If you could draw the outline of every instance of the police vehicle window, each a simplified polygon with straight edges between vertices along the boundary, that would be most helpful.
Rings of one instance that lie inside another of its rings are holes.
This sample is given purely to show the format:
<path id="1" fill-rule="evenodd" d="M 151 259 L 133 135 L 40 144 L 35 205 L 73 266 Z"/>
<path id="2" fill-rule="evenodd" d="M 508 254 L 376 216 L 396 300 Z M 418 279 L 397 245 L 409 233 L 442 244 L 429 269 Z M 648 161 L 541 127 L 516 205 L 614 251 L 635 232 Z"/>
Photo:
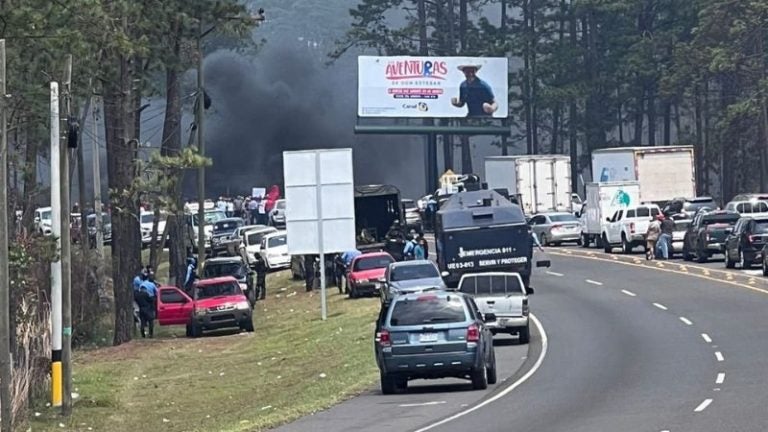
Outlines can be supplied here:
<path id="1" fill-rule="evenodd" d="M 579 220 L 573 215 L 571 214 L 561 214 L 563 215 L 557 214 L 559 215 L 553 215 L 549 216 L 550 220 L 553 222 L 574 222 Z"/>
<path id="2" fill-rule="evenodd" d="M 467 321 L 467 313 L 465 309 L 465 304 L 460 296 L 453 296 L 449 295 L 444 297 L 425 295 L 415 299 L 402 300 L 396 301 L 390 317 L 390 325 L 395 326 L 408 326 L 435 323 L 452 323 Z"/>
<path id="3" fill-rule="evenodd" d="M 270 237 L 268 240 L 268 246 L 269 248 L 273 248 L 283 246 L 287 244 L 287 236 L 276 236 L 274 237 Z"/>
<path id="4" fill-rule="evenodd" d="M 637 210 L 637 217 L 650 217 L 650 209 L 647 207 L 638 207 Z"/>
<path id="5" fill-rule="evenodd" d="M 245 276 L 245 272 L 243 266 L 238 263 L 223 263 L 219 264 L 213 263 L 212 264 L 206 263 L 204 270 L 204 277 L 211 278 L 225 276 L 232 276 L 236 278 L 241 278 Z"/>
<path id="6" fill-rule="evenodd" d="M 356 260 L 353 267 L 353 271 L 362 271 L 376 269 L 385 268 L 391 263 L 395 261 L 392 258 L 387 256 L 377 256 L 379 257 L 361 258 Z"/>
<path id="7" fill-rule="evenodd" d="M 630 218 L 635 218 L 636 212 L 635 210 L 628 210 L 627 213 L 627 217 Z"/>
<path id="8" fill-rule="evenodd" d="M 160 294 L 162 303 L 185 303 L 186 299 L 181 293 L 176 290 L 170 289 L 163 289 Z"/>
<path id="9" fill-rule="evenodd" d="M 198 285 L 196 289 L 197 299 L 211 298 L 221 296 L 228 296 L 242 294 L 238 284 L 235 282 L 223 282 L 225 283 Z"/>
<path id="10" fill-rule="evenodd" d="M 438 270 L 431 264 L 424 264 L 422 265 L 409 265 L 399 266 L 391 269 L 390 280 L 393 281 L 398 281 L 431 278 L 435 278 L 439 277 Z"/>

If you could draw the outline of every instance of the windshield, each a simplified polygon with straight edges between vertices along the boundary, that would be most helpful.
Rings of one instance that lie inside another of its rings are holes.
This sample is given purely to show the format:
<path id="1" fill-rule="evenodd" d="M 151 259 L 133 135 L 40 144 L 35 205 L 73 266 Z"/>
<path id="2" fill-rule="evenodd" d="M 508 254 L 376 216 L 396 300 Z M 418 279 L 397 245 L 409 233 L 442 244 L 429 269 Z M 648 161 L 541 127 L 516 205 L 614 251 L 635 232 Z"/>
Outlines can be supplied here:
<path id="1" fill-rule="evenodd" d="M 270 233 L 269 231 L 265 232 L 260 232 L 247 234 L 247 244 L 250 245 L 256 245 L 260 244 L 264 236 Z"/>
<path id="2" fill-rule="evenodd" d="M 274 248 L 286 245 L 287 241 L 287 236 L 283 235 L 282 236 L 278 236 L 272 237 L 268 239 L 268 248 Z"/>
<path id="3" fill-rule="evenodd" d="M 210 278 L 226 276 L 232 276 L 238 279 L 242 279 L 246 276 L 244 268 L 242 264 L 235 262 L 231 263 L 206 263 L 204 270 L 204 278 Z"/>
<path id="4" fill-rule="evenodd" d="M 276 203 L 276 209 L 280 210 L 284 210 L 286 207 L 286 202 L 281 200 Z"/>
<path id="5" fill-rule="evenodd" d="M 216 211 L 206 211 L 204 215 L 205 217 L 205 224 L 208 225 L 212 224 L 218 221 L 226 218 L 226 214 L 222 211 L 214 210 Z M 196 212 L 193 216 L 193 221 L 194 225 L 198 225 L 198 216 Z"/>
<path id="6" fill-rule="evenodd" d="M 437 269 L 434 265 L 430 264 L 416 265 L 406 265 L 393 268 L 391 271 L 390 277 L 391 281 L 399 281 L 430 278 L 436 278 L 440 276 Z"/>
<path id="7" fill-rule="evenodd" d="M 435 296 L 426 295 L 414 300 L 403 300 L 396 302 L 391 314 L 390 323 L 393 326 L 405 326 L 418 325 L 430 323 L 453 323 L 466 321 L 466 316 L 464 303 L 460 297 L 454 296 L 439 297 Z"/>
<path id="8" fill-rule="evenodd" d="M 378 256 L 372 257 L 360 258 L 356 260 L 353 267 L 353 271 L 363 271 L 375 269 L 386 268 L 390 263 L 394 262 L 393 258 L 386 256 Z"/>
<path id="9" fill-rule="evenodd" d="M 242 294 L 242 292 L 237 282 L 223 282 L 225 283 L 212 284 L 198 285 L 196 289 L 196 299 L 203 299 L 224 296 L 228 296 Z"/>
<path id="10" fill-rule="evenodd" d="M 736 214 L 721 214 L 719 215 L 708 215 L 704 216 L 702 223 L 703 225 L 720 224 L 728 224 L 733 225 L 739 220 L 740 216 Z"/>
<path id="11" fill-rule="evenodd" d="M 213 232 L 216 233 L 229 232 L 233 232 L 240 224 L 236 221 L 228 221 L 224 222 L 218 222 L 214 224 Z"/>
<path id="12" fill-rule="evenodd" d="M 45 211 L 41 213 L 41 220 L 51 220 L 52 216 L 51 215 L 51 211 Z"/>
<path id="13" fill-rule="evenodd" d="M 490 276 L 474 276 L 466 278 L 462 283 L 460 287 L 461 292 L 472 295 L 485 296 L 517 294 L 523 294 L 523 289 L 520 281 L 516 276 L 498 275 Z"/>
<path id="14" fill-rule="evenodd" d="M 578 220 L 574 215 L 570 214 L 564 214 L 560 215 L 551 215 L 550 218 L 553 222 L 578 222 Z"/>

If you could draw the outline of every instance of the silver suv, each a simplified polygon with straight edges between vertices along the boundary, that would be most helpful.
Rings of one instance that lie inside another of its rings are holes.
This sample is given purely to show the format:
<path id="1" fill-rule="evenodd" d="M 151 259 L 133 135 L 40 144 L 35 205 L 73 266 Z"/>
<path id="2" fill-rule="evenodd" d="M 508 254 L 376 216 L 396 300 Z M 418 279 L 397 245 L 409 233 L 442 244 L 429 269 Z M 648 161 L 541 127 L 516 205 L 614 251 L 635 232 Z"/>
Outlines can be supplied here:
<path id="1" fill-rule="evenodd" d="M 384 303 L 391 301 L 396 295 L 419 292 L 429 289 L 446 289 L 446 285 L 441 276 L 439 269 L 432 261 L 426 260 L 412 260 L 392 263 L 388 266 L 383 279 L 384 287 L 381 291 L 382 301 Z"/>

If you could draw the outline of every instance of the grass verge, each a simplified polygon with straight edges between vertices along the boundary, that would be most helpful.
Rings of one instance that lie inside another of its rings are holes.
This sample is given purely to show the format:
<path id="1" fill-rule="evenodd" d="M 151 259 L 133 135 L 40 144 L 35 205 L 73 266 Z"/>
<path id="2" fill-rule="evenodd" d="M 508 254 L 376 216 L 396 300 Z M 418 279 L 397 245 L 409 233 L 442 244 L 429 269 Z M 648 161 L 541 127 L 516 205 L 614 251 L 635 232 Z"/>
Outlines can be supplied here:
<path id="1" fill-rule="evenodd" d="M 125 345 L 80 353 L 76 356 L 74 368 L 74 387 L 79 395 L 71 418 L 62 420 L 52 408 L 41 409 L 33 416 L 32 431 L 88 431 L 133 432 L 137 430 L 238 432 L 264 430 L 326 408 L 371 386 L 378 377 L 371 341 L 379 301 L 375 298 L 351 301 L 329 289 L 328 301 L 329 319 L 323 323 L 319 316 L 319 294 L 304 292 L 303 283 L 291 281 L 289 271 L 268 276 L 268 299 L 257 304 L 255 312 L 255 332 L 251 334 L 218 333 L 195 340 L 184 338 L 184 327 L 161 328 L 157 339 L 135 341 Z"/>

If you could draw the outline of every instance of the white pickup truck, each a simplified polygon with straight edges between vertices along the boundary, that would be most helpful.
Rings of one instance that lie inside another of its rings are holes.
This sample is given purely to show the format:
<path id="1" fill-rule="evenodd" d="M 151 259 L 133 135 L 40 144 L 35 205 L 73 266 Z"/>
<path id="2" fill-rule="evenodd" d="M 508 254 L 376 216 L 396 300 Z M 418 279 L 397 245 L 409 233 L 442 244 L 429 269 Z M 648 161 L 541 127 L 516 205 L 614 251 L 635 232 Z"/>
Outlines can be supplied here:
<path id="1" fill-rule="evenodd" d="M 526 288 L 519 273 L 507 272 L 488 272 L 484 273 L 469 273 L 462 276 L 458 285 L 458 290 L 465 294 L 472 296 L 480 311 L 486 319 L 486 323 L 494 335 L 498 333 L 517 333 L 521 344 L 527 344 L 530 339 L 528 294 L 533 294 L 533 287 Z"/>
<path id="2" fill-rule="evenodd" d="M 640 204 L 642 205 L 632 206 L 616 210 L 612 217 L 608 218 L 602 236 L 602 243 L 606 253 L 610 253 L 616 247 L 621 247 L 623 252 L 627 254 L 631 253 L 634 248 L 638 246 L 645 246 L 646 235 L 650 222 L 658 216 L 661 212 L 660 208 L 654 204 Z"/>

